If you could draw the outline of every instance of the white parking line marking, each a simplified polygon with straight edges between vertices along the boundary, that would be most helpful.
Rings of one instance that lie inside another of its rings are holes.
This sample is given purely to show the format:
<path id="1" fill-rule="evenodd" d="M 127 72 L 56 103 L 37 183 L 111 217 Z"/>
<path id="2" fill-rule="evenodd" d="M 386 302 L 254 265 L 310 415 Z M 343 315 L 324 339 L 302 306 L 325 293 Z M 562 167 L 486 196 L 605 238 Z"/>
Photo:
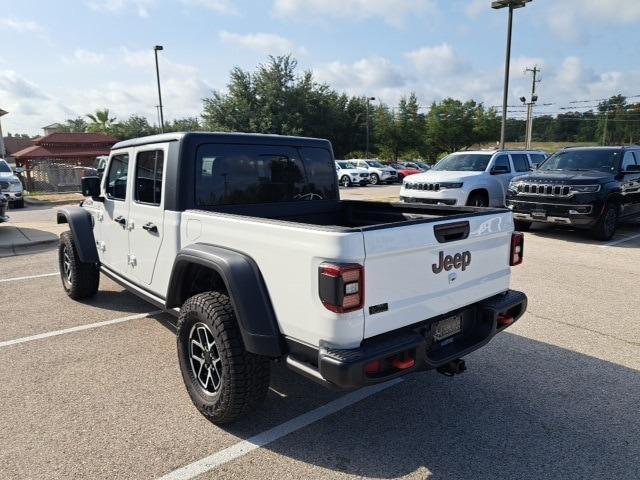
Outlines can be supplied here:
<path id="1" fill-rule="evenodd" d="M 403 381 L 401 377 L 384 383 L 364 388 L 345 395 L 313 410 L 292 419 L 269 430 L 265 431 L 202 459 L 169 473 L 158 480 L 184 480 L 191 479 L 247 454 L 326 417 Z"/>
<path id="2" fill-rule="evenodd" d="M 37 275 L 25 276 L 21 277 L 17 277 L 5 279 L 0 279 L 0 283 L 2 283 L 14 281 L 19 281 L 31 279 L 55 276 L 59 274 L 59 272 L 53 272 L 55 273 L 50 273 Z"/>
<path id="3" fill-rule="evenodd" d="M 635 235 L 628 236 L 599 246 L 601 247 L 599 248 L 607 248 L 613 246 L 638 238 L 640 238 L 640 233 Z"/>
<path id="4" fill-rule="evenodd" d="M 16 345 L 42 339 L 68 334 L 101 327 L 116 324 L 147 317 L 156 314 L 163 313 L 163 310 L 152 311 L 152 312 L 137 314 L 110 320 L 58 330 L 10 340 L 0 342 L 0 348 Z"/>

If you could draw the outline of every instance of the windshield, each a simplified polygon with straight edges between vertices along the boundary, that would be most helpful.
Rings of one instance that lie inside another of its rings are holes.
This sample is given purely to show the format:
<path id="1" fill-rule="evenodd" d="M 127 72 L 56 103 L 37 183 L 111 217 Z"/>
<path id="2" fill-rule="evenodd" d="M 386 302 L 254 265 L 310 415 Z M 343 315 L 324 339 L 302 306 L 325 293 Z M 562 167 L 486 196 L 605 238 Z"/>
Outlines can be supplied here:
<path id="1" fill-rule="evenodd" d="M 467 154 L 461 153 L 459 154 L 453 154 L 449 155 L 437 163 L 432 169 L 435 171 L 485 171 L 492 156 L 491 154 Z"/>
<path id="2" fill-rule="evenodd" d="M 0 173 L 10 173 L 12 172 L 10 168 L 6 162 L 2 160 L 0 160 Z"/>
<path id="3" fill-rule="evenodd" d="M 384 168 L 384 165 L 377 161 L 366 161 L 366 162 L 370 167 L 379 168 Z"/>
<path id="4" fill-rule="evenodd" d="M 338 162 L 338 163 L 341 168 L 348 169 L 352 169 L 356 168 L 356 165 L 352 163 L 348 162 Z"/>
<path id="5" fill-rule="evenodd" d="M 567 150 L 558 152 L 552 156 L 539 166 L 538 171 L 592 171 L 611 172 L 615 171 L 620 163 L 620 150 L 615 149 L 605 149 L 601 150 Z"/>
<path id="6" fill-rule="evenodd" d="M 427 170 L 431 168 L 428 164 L 420 162 L 416 164 L 418 165 L 418 167 L 424 170 Z"/>

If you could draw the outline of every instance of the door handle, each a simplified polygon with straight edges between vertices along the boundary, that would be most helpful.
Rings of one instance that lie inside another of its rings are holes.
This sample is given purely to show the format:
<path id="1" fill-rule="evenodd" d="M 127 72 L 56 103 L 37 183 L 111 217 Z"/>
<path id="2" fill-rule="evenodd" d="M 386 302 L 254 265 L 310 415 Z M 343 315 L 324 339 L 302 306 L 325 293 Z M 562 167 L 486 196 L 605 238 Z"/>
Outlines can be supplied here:
<path id="1" fill-rule="evenodd" d="M 148 222 L 142 226 L 143 229 L 151 233 L 157 233 L 158 231 L 158 229 L 156 225 L 150 222 Z"/>
<path id="2" fill-rule="evenodd" d="M 126 225 L 126 220 L 123 216 L 119 216 L 115 218 L 114 217 L 114 221 L 118 223 L 124 228 Z"/>

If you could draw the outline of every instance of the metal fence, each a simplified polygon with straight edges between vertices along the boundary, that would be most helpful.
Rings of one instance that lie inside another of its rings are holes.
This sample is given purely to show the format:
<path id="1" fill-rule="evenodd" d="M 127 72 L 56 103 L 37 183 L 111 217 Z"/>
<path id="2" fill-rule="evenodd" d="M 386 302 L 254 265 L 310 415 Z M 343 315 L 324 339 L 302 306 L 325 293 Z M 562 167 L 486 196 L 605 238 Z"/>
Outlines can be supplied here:
<path id="1" fill-rule="evenodd" d="M 30 168 L 21 174 L 21 180 L 26 190 L 32 193 L 38 193 L 81 192 L 81 178 L 95 173 L 95 169 L 89 167 L 79 166 L 74 163 L 67 163 L 60 161 L 42 160 L 44 161 L 30 161 Z"/>

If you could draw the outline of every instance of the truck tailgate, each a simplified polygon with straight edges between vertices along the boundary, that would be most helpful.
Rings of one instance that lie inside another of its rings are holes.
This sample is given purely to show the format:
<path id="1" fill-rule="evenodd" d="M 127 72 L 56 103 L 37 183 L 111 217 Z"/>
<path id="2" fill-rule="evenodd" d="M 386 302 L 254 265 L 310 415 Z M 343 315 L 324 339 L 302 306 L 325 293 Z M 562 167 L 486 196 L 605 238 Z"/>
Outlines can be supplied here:
<path id="1" fill-rule="evenodd" d="M 440 315 L 508 290 L 510 278 L 509 260 L 513 220 L 510 212 L 494 212 L 461 218 L 368 230 L 363 231 L 366 255 L 365 262 L 365 320 L 364 337 L 368 338 Z M 458 232 L 462 232 L 467 225 L 468 238 L 459 238 Z"/>

